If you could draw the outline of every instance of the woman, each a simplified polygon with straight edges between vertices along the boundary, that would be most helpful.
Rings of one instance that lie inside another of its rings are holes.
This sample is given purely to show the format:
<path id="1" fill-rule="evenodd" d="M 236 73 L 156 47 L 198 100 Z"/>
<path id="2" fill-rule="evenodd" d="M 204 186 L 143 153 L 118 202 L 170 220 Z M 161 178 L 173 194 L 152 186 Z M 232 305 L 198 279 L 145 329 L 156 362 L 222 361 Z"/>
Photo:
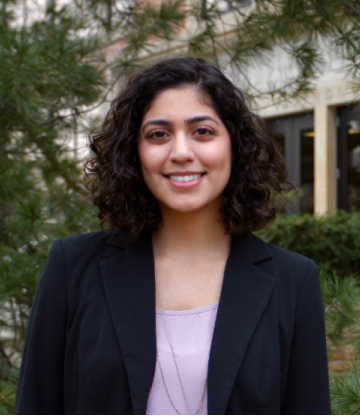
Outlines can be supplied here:
<path id="1" fill-rule="evenodd" d="M 38 289 L 29 324 L 17 398 L 17 413 L 116 414 L 280 414 L 326 414 L 330 412 L 323 308 L 316 265 L 306 258 L 264 242 L 250 232 L 262 227 L 274 218 L 276 210 L 274 197 L 287 189 L 284 162 L 262 120 L 247 109 L 241 93 L 218 69 L 199 59 L 179 58 L 163 61 L 135 75 L 113 103 L 101 130 L 92 135 L 90 144 L 95 156 L 87 162 L 88 177 L 102 224 L 110 224 L 110 230 L 59 240 L 53 245 L 46 268 Z"/>

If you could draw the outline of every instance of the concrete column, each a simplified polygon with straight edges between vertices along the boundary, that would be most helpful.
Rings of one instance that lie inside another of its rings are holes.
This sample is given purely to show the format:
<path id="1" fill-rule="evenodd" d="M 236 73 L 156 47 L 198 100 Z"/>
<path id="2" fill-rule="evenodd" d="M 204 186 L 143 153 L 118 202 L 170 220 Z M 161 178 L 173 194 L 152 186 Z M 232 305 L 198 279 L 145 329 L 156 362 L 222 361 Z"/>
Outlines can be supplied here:
<path id="1" fill-rule="evenodd" d="M 330 214 L 335 214 L 337 208 L 336 179 L 336 111 L 335 107 L 330 107 L 323 103 L 317 105 L 314 109 L 315 147 L 314 151 L 315 155 L 314 190 L 314 210 L 315 214 L 323 215 Z"/>

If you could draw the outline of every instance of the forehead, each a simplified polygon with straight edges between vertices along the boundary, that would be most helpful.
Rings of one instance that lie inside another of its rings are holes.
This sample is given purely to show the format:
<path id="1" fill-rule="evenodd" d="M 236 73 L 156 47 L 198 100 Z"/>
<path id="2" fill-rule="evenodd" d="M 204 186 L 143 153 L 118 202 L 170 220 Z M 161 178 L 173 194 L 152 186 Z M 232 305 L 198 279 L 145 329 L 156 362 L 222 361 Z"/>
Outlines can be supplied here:
<path id="1" fill-rule="evenodd" d="M 143 122 L 152 117 L 162 115 L 163 117 L 168 116 L 192 116 L 196 113 L 202 114 L 204 112 L 213 116 L 219 117 L 213 105 L 210 96 L 204 92 L 191 85 L 187 85 L 177 88 L 169 88 L 162 91 L 152 100 L 148 108 L 145 112 L 143 118 Z"/>

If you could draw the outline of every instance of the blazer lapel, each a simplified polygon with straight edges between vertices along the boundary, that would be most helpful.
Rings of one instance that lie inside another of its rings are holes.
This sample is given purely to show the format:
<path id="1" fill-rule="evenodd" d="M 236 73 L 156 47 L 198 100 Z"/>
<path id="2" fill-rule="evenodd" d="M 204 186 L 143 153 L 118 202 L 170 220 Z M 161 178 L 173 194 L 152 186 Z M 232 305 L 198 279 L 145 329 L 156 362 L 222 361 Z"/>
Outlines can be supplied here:
<path id="1" fill-rule="evenodd" d="M 259 320 L 268 302 L 274 286 L 275 279 L 257 267 L 256 263 L 269 259 L 271 255 L 266 246 L 261 240 L 249 233 L 233 238 L 231 249 L 227 263 L 224 278 L 209 360 L 208 385 L 208 414 L 225 414 L 231 391 L 249 342 Z"/>
<path id="2" fill-rule="evenodd" d="M 263 241 L 249 233 L 238 237 L 233 237 L 231 248 L 225 271 L 218 312 L 213 337 L 209 362 L 208 387 L 208 414 L 225 414 L 231 391 L 249 342 L 258 322 L 268 302 L 276 280 L 260 269 L 256 264 L 272 257 Z M 144 235 L 137 243 L 120 250 L 114 249 L 112 258 L 100 262 L 106 296 L 117 337 L 127 371 L 134 414 L 145 414 L 148 396 L 152 385 L 156 362 L 155 288 L 154 264 L 151 235 Z M 113 237 L 108 240 L 109 244 L 122 246 L 119 239 Z"/>
<path id="3" fill-rule="evenodd" d="M 116 250 L 117 254 L 108 260 L 100 262 L 106 296 L 116 334 L 121 350 L 127 372 L 134 414 L 145 414 L 148 396 L 152 385 L 156 361 L 155 291 L 154 266 L 151 236 L 145 234 L 133 245 L 121 251 Z M 114 245 L 121 245 L 116 237 L 111 237 L 107 243 Z"/>

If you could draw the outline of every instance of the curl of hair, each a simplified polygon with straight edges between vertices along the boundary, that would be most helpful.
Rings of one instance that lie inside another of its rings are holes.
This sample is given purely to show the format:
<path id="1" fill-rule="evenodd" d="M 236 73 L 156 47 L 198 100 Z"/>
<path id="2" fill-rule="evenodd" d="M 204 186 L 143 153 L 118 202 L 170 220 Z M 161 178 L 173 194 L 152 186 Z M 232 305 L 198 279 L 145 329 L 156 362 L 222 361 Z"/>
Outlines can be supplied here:
<path id="1" fill-rule="evenodd" d="M 193 85 L 217 112 L 230 134 L 232 145 L 232 166 L 230 178 L 223 194 L 223 203 L 222 214 L 227 232 L 233 234 L 260 229 L 275 218 L 277 210 L 276 195 L 287 191 L 293 187 L 288 182 L 285 161 L 264 121 L 248 109 L 242 93 L 222 72 L 212 65 L 200 59 L 186 57 L 164 60 L 132 76 L 123 91 L 115 98 L 100 130 L 90 134 L 90 145 L 93 155 L 85 164 L 86 185 L 91 190 L 94 204 L 99 208 L 98 216 L 103 226 L 107 224 L 125 239 L 132 240 L 144 231 L 149 232 L 157 230 L 161 221 L 161 213 L 156 200 L 145 185 L 142 175 L 137 146 L 139 131 L 143 116 L 159 93 L 169 88 L 179 88 L 186 85 Z"/>

